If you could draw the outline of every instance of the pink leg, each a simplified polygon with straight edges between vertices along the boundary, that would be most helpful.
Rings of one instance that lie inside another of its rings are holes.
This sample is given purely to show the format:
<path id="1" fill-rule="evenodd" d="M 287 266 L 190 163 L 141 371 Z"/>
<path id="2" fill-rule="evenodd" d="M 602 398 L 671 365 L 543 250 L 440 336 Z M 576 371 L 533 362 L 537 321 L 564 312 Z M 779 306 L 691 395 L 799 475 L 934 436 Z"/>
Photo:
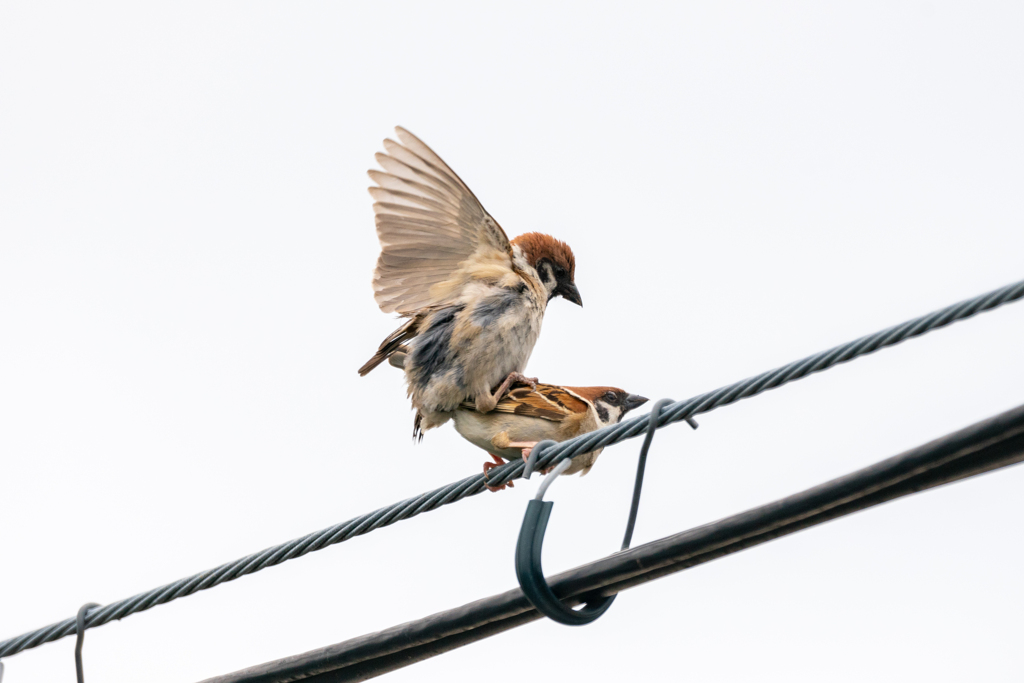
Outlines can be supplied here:
<path id="1" fill-rule="evenodd" d="M 537 383 L 537 378 L 528 378 L 517 372 L 511 372 L 493 394 L 479 394 L 474 398 L 475 410 L 482 413 L 487 413 L 492 411 L 500 400 L 508 393 L 512 384 L 516 382 L 520 382 L 528 384 L 532 389 L 536 389 Z"/>
<path id="2" fill-rule="evenodd" d="M 494 394 L 495 398 L 499 400 L 507 394 L 510 386 L 514 383 L 518 382 L 528 384 L 532 389 L 536 389 L 538 378 L 528 378 L 518 372 L 510 372 L 498 389 Z"/>
<path id="3" fill-rule="evenodd" d="M 485 475 L 490 470 L 501 465 L 506 464 L 504 460 L 493 454 L 489 454 L 493 461 L 494 462 L 484 462 L 483 467 L 483 471 Z M 486 488 L 492 492 L 496 492 L 505 489 L 506 487 L 514 488 L 514 483 L 510 481 L 498 486 L 492 486 L 485 484 Z"/>
<path id="4" fill-rule="evenodd" d="M 522 455 L 524 462 L 528 459 L 533 447 L 538 443 L 537 441 L 523 442 L 510 441 L 507 447 L 510 448 L 522 448 Z"/>

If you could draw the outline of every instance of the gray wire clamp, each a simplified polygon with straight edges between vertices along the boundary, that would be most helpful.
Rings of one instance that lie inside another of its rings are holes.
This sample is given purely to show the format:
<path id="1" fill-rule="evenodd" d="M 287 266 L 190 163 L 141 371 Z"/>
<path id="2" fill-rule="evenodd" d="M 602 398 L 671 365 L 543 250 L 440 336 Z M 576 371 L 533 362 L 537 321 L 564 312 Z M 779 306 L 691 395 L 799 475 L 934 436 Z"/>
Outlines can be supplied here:
<path id="1" fill-rule="evenodd" d="M 89 611 L 100 606 L 98 603 L 85 603 L 79 610 L 76 616 L 76 637 L 75 658 L 77 683 L 84 683 L 84 670 L 82 656 L 86 626 L 85 622 Z"/>

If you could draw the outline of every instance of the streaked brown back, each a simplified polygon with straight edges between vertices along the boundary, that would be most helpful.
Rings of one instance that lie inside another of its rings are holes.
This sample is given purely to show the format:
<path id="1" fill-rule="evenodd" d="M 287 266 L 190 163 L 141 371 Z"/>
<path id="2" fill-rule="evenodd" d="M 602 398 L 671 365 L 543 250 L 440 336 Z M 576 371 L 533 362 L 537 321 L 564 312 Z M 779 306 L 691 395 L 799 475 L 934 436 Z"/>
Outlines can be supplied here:
<path id="1" fill-rule="evenodd" d="M 499 401 L 494 410 L 498 412 L 539 418 L 557 422 L 561 422 L 571 415 L 587 412 L 589 405 L 580 398 L 577 391 L 556 385 L 538 383 L 535 390 L 528 385 L 516 384 L 509 393 Z M 467 401 L 462 404 L 461 408 L 475 410 L 475 404 L 471 401 Z"/>

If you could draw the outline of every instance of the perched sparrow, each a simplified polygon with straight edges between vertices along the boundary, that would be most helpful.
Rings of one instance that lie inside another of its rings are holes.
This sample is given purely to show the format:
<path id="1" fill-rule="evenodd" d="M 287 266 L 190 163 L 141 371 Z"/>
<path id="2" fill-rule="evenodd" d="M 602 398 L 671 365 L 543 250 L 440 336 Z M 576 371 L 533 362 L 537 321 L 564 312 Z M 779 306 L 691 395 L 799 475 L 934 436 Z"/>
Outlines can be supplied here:
<path id="1" fill-rule="evenodd" d="M 502 459 L 527 458 L 532 447 L 542 440 L 549 439 L 560 442 L 620 421 L 627 412 L 645 403 L 649 399 L 611 387 L 567 387 L 538 383 L 535 387 L 517 385 L 499 401 L 492 412 L 480 413 L 472 402 L 465 401 L 454 414 L 455 429 L 467 440 L 489 452 L 494 462 L 484 462 L 484 472 L 504 463 Z M 580 472 L 583 476 L 591 469 L 603 448 L 575 456 L 566 474 Z M 499 491 L 502 487 L 487 487 Z"/>
<path id="2" fill-rule="evenodd" d="M 483 414 L 493 410 L 513 381 L 529 381 L 521 375 L 541 330 L 542 319 L 549 300 L 557 295 L 582 306 L 574 278 L 575 259 L 569 246 L 545 234 L 527 233 L 511 241 L 464 183 L 430 148 L 403 128 L 395 128 L 399 142 L 384 140 L 385 153 L 375 156 L 384 170 L 368 172 L 378 186 L 370 188 L 382 250 L 374 275 L 375 299 L 383 312 L 397 312 L 409 320 L 383 341 L 377 352 L 359 371 L 362 376 L 400 350 L 407 355 L 403 360 L 411 401 L 417 412 L 413 436 L 444 423 L 462 402 L 472 398 L 475 410 Z"/>

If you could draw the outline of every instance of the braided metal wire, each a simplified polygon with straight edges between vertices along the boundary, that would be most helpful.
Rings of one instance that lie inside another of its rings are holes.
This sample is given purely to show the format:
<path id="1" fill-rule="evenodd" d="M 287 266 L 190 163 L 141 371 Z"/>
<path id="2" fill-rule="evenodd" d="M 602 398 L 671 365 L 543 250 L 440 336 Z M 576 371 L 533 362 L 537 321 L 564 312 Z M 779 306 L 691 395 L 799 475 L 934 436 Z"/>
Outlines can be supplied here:
<path id="1" fill-rule="evenodd" d="M 479 474 L 330 527 L 175 582 L 90 611 L 85 620 L 86 628 L 95 627 L 287 561 L 482 492 L 487 484 L 496 485 L 522 477 L 524 462 L 516 461 L 492 469 L 486 476 Z M 666 405 L 656 421 L 659 428 L 763 392 L 875 351 L 1024 297 L 1024 280 L 806 358 L 696 397 Z M 542 468 L 583 453 L 637 436 L 646 431 L 650 415 L 634 417 L 621 423 L 544 448 L 537 460 L 537 467 Z M 0 643 L 0 658 L 77 633 L 76 618 L 71 618 Z"/>

